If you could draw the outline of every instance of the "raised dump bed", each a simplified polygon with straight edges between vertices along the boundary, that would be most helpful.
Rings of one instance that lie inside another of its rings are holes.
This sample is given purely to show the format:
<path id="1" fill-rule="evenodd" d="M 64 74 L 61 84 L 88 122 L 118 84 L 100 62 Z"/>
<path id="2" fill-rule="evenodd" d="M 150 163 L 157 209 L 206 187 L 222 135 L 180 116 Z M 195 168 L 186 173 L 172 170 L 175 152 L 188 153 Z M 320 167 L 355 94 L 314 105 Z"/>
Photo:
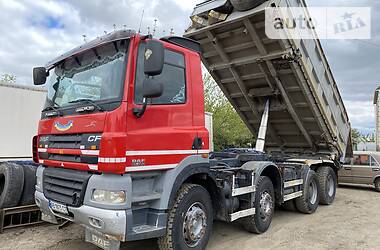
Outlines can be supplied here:
<path id="1" fill-rule="evenodd" d="M 290 38 L 282 40 L 270 40 L 265 33 L 265 8 L 269 6 L 294 7 L 307 7 L 303 0 L 287 0 L 267 1 L 253 9 L 241 12 L 234 10 L 225 20 L 215 23 L 210 12 L 227 1 L 214 0 L 197 5 L 192 16 L 192 20 L 203 21 L 189 28 L 184 36 L 200 42 L 202 50 L 202 61 L 233 106 L 253 134 L 257 134 L 266 101 L 270 99 L 270 110 L 266 146 L 266 151 L 273 154 L 290 155 L 299 157 L 308 156 L 323 157 L 323 159 L 342 159 L 352 153 L 350 135 L 350 124 L 345 107 L 319 40 L 297 40 Z"/>

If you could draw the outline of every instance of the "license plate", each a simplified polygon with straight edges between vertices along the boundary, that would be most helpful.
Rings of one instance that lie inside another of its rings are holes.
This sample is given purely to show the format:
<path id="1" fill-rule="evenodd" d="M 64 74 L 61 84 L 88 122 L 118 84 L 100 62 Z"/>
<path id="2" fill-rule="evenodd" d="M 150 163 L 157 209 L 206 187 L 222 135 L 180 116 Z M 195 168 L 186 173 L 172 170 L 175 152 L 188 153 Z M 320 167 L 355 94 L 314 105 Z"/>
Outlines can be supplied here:
<path id="1" fill-rule="evenodd" d="M 69 213 L 66 205 L 60 204 L 56 202 L 52 201 L 49 201 L 49 208 L 54 211 L 57 212 L 68 215 Z"/>
<path id="2" fill-rule="evenodd" d="M 105 236 L 104 235 L 93 230 L 88 230 L 90 229 L 86 228 L 85 233 L 85 241 L 93 244 L 103 249 L 108 250 L 119 250 L 120 246 L 120 241 L 109 239 Z"/>

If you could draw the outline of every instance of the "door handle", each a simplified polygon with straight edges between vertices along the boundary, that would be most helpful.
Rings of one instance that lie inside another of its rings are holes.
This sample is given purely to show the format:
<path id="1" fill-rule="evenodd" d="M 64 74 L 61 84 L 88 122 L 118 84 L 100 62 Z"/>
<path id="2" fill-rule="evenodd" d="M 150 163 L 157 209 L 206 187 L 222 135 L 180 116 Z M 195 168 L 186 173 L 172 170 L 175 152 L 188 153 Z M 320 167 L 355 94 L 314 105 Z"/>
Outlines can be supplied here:
<path id="1" fill-rule="evenodd" d="M 344 167 L 345 170 L 352 170 L 352 168 L 350 167 Z"/>
<path id="2" fill-rule="evenodd" d="M 380 168 L 373 168 L 372 171 L 376 172 L 380 171 Z"/>

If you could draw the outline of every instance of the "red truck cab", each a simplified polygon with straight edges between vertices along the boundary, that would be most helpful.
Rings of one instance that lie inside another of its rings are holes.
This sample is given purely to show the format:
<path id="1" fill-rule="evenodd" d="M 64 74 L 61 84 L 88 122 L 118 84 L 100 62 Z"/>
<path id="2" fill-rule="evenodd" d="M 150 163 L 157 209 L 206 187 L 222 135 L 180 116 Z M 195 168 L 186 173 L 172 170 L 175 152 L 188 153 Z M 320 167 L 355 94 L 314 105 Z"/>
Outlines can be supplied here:
<path id="1" fill-rule="evenodd" d="M 160 42 L 164 47 L 165 58 L 162 73 L 153 77 L 163 85 L 162 96 L 150 100 L 146 112 L 139 118 L 134 110 L 141 108 L 143 99 L 143 83 L 146 78 L 144 71 L 144 63 L 148 53 L 145 48 L 149 38 L 129 31 L 119 31 L 78 48 L 54 60 L 46 67 L 49 72 L 49 90 L 45 110 L 39 125 L 38 162 L 47 166 L 105 173 L 123 174 L 128 172 L 167 169 L 173 168 L 188 155 L 208 152 L 208 134 L 204 124 L 204 112 L 203 89 L 200 58 L 198 53 L 173 42 L 168 38 Z"/>
<path id="2" fill-rule="evenodd" d="M 90 242 L 104 235 L 115 242 L 155 237 L 165 234 L 167 217 L 166 210 L 177 191 L 173 187 L 180 188 L 181 183 L 174 184 L 180 174 L 184 179 L 191 172 L 205 172 L 208 167 L 209 135 L 205 125 L 203 87 L 199 47 L 197 43 L 185 38 L 169 37 L 158 40 L 127 30 L 122 30 L 107 35 L 72 50 L 50 62 L 47 66 L 33 69 L 35 85 L 47 83 L 48 92 L 45 106 L 39 123 L 38 134 L 34 139 L 34 160 L 41 165 L 37 170 L 36 203 L 42 210 L 44 220 L 55 223 L 58 216 L 84 225 Z M 95 240 L 95 244 L 105 248 L 105 239 L 101 244 Z M 192 164 L 197 167 L 189 168 Z"/>

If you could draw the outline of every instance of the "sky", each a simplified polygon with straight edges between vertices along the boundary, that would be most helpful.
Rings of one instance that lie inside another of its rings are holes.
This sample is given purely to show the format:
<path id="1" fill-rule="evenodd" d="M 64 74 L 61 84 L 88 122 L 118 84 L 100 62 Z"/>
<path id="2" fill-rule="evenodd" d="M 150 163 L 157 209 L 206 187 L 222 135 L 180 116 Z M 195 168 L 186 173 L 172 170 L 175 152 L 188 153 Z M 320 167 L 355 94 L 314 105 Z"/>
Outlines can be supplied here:
<path id="1" fill-rule="evenodd" d="M 147 33 L 149 27 L 153 32 L 154 20 L 157 20 L 156 37 L 169 35 L 171 28 L 176 35 L 182 35 L 184 30 L 190 25 L 189 16 L 196 3 L 202 2 L 202 0 L 140 0 L 136 1 L 128 0 L 57 0 L 53 1 L 45 0 L 0 0 L 0 75 L 9 74 L 16 76 L 18 84 L 32 84 L 32 67 L 44 65 L 53 58 L 83 43 L 85 39 L 89 41 L 108 32 L 126 27 L 137 30 L 141 29 L 141 33 Z M 380 84 L 380 0 L 306 0 L 309 6 L 331 6 L 344 7 L 349 6 L 372 7 L 372 40 L 323 40 L 322 44 L 349 114 L 352 126 L 366 134 L 374 131 L 374 116 L 373 97 L 374 91 Z M 140 21 L 144 10 L 142 25 L 140 27 Z"/>

